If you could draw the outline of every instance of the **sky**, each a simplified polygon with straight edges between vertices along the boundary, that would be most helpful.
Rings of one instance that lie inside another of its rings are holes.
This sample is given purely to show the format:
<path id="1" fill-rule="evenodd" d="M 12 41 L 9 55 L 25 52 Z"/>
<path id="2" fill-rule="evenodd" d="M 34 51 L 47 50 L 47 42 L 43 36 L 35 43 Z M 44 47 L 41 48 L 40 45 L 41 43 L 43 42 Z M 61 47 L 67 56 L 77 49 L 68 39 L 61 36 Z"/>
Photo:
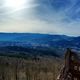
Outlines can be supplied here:
<path id="1" fill-rule="evenodd" d="M 19 32 L 23 33 L 21 32 L 38 33 L 55 34 L 76 36 L 80 36 L 80 0 L 0 0 L 0 32 Z"/>

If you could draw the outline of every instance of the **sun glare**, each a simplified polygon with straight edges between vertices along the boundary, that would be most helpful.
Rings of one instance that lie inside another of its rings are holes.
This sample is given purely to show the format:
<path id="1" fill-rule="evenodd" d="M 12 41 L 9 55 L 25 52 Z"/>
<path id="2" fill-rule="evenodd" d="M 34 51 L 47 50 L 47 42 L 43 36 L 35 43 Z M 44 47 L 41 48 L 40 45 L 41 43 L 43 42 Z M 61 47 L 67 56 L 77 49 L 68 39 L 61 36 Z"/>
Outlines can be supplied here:
<path id="1" fill-rule="evenodd" d="M 27 2 L 28 5 L 29 0 L 6 0 L 5 3 L 5 4 L 8 8 L 15 9 L 19 9 L 23 7 L 24 7 L 25 3 Z"/>

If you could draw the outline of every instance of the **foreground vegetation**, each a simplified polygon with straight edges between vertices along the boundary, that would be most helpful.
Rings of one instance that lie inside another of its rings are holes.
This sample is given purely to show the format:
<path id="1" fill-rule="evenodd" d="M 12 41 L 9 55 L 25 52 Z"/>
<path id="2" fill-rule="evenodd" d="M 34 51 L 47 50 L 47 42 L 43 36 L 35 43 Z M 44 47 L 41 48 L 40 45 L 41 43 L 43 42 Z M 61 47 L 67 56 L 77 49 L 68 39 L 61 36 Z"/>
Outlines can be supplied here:
<path id="1" fill-rule="evenodd" d="M 56 80 L 56 78 L 59 72 L 62 65 L 62 60 L 51 56 L 48 57 L 46 56 L 41 57 L 39 56 L 35 58 L 36 57 L 32 58 L 27 58 L 29 59 L 17 57 L 4 56 L 0 56 L 0 80 Z"/>

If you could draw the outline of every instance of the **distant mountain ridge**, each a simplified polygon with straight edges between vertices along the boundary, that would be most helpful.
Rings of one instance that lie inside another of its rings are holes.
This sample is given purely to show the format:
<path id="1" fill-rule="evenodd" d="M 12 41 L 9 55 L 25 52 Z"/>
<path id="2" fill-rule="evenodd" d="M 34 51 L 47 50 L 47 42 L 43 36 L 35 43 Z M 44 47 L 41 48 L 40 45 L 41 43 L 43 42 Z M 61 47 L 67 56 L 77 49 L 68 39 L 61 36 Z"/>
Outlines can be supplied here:
<path id="1" fill-rule="evenodd" d="M 74 48 L 78 48 L 79 50 L 80 46 L 80 37 L 74 37 L 63 35 L 54 35 L 44 34 L 30 33 L 0 33 L 0 46 L 26 46 L 24 47 L 28 46 L 32 46 L 36 47 L 37 46 L 48 47 L 52 47 L 67 48 L 67 47 Z"/>
<path id="2" fill-rule="evenodd" d="M 69 38 L 67 37 L 69 36 L 61 35 L 54 35 L 44 34 L 30 33 L 0 33 L 0 41 L 25 41 L 25 39 L 41 39 L 45 38 L 43 39 L 47 38 L 51 38 L 52 40 L 52 38 L 56 39 L 60 39 L 58 38 L 63 39 Z"/>

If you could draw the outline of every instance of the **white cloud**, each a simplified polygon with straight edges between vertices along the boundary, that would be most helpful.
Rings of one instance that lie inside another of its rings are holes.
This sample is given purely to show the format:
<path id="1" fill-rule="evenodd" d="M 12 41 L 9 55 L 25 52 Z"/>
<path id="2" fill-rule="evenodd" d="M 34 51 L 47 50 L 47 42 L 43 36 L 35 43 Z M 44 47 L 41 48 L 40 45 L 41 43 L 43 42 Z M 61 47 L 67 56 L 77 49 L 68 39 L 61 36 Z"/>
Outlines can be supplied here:
<path id="1" fill-rule="evenodd" d="M 59 11 L 55 12 L 57 11 L 52 10 L 52 8 L 45 7 L 45 9 L 42 13 L 40 10 L 40 13 L 36 14 L 36 8 L 38 8 L 42 6 L 39 4 L 37 4 L 33 1 L 35 0 L 31 0 L 35 3 L 33 4 L 32 2 L 27 8 L 26 6 L 19 9 L 20 8 L 13 10 L 10 11 L 9 9 L 7 10 L 5 10 L 5 6 L 0 7 L 0 32 L 29 32 L 42 33 L 57 34 L 75 35 L 80 35 L 80 31 L 79 33 L 80 28 L 80 26 L 79 28 L 80 23 L 76 21 L 71 19 L 71 17 L 68 13 L 70 10 L 75 4 L 74 5 L 75 0 L 74 1 L 71 6 L 70 6 L 63 10 Z M 75 10 L 73 9 L 70 13 Z M 67 22 L 69 21 L 71 20 L 71 22 Z M 42 8 L 41 9 L 42 11 Z"/>

